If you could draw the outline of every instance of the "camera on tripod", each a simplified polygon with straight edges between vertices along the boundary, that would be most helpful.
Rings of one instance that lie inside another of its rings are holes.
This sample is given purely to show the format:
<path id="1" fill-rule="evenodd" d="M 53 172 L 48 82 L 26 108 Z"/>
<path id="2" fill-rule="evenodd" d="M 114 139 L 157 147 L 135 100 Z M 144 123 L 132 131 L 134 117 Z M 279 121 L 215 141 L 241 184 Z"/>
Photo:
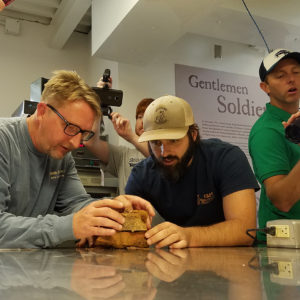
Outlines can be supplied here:
<path id="1" fill-rule="evenodd" d="M 112 110 L 111 106 L 118 106 L 118 107 L 122 105 L 123 91 L 121 90 L 112 89 L 108 87 L 108 84 L 105 84 L 103 88 L 96 87 L 92 87 L 92 89 L 96 92 L 100 99 L 101 111 L 102 109 L 103 116 L 108 116 L 110 119 L 110 114 L 111 114 L 113 110 Z M 102 79 L 103 82 L 109 82 L 110 74 L 110 69 L 105 69 Z"/>

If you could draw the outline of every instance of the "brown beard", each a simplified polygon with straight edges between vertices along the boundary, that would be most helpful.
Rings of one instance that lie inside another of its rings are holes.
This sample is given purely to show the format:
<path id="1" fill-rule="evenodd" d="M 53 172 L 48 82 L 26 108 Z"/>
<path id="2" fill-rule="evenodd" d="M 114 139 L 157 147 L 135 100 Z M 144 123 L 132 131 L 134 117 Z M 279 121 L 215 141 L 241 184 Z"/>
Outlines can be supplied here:
<path id="1" fill-rule="evenodd" d="M 180 160 L 177 156 L 168 156 L 164 158 L 176 159 L 177 163 L 173 166 L 165 166 L 163 163 L 163 158 L 159 159 L 156 158 L 150 146 L 149 144 L 149 151 L 153 160 L 154 160 L 155 164 L 162 175 L 165 179 L 174 183 L 178 182 L 180 178 L 182 178 L 185 173 L 188 166 L 188 164 L 193 157 L 195 152 L 196 145 L 191 136 L 189 135 L 188 134 L 189 140 L 189 144 L 188 148 Z"/>

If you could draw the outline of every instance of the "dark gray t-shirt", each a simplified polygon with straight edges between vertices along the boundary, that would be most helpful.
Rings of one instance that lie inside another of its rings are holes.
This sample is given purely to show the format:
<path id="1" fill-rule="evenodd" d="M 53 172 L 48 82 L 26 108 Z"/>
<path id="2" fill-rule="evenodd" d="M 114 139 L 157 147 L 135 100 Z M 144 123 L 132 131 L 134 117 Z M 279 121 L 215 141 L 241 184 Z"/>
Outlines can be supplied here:
<path id="1" fill-rule="evenodd" d="M 0 119 L 0 248 L 24 248 L 53 247 L 67 240 L 74 240 L 72 225 L 73 213 L 94 200 L 86 192 L 77 174 L 73 158 L 69 152 L 62 160 L 54 159 L 36 150 L 30 137 L 25 117 Z"/>

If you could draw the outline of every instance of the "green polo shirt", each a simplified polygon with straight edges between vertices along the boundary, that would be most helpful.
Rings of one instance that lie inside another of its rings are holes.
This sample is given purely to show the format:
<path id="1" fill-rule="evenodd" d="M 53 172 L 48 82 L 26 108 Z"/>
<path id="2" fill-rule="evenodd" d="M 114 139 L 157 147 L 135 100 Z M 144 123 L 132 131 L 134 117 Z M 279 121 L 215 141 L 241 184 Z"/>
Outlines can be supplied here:
<path id="1" fill-rule="evenodd" d="M 249 137 L 249 151 L 252 159 L 254 171 L 257 178 L 261 185 L 261 192 L 258 216 L 260 228 L 264 228 L 267 221 L 278 219 L 300 219 L 300 200 L 291 208 L 289 212 L 282 212 L 275 207 L 267 196 L 263 182 L 267 178 L 278 175 L 287 175 L 299 160 L 300 158 L 300 147 L 286 139 L 282 121 L 287 121 L 290 116 L 289 113 L 268 103 L 266 106 L 266 110 L 260 118 L 256 122 L 252 128 Z M 265 234 L 258 234 L 258 240 L 265 240 Z M 281 193 L 285 193 L 284 189 Z"/>

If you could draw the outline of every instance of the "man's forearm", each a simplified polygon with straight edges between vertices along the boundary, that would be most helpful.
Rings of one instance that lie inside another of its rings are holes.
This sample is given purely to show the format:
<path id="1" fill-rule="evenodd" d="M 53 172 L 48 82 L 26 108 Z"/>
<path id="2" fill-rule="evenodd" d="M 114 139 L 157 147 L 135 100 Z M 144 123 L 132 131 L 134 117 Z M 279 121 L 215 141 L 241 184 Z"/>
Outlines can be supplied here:
<path id="1" fill-rule="evenodd" d="M 264 183 L 266 187 L 267 195 L 275 207 L 282 211 L 287 212 L 291 209 L 294 204 L 299 201 L 300 197 L 300 187 L 299 183 L 300 173 L 300 160 L 290 172 L 288 175 L 280 175 L 276 176 L 266 179 Z"/>
<path id="2" fill-rule="evenodd" d="M 129 142 L 136 147 L 136 149 L 142 153 L 145 157 L 148 157 L 150 155 L 147 142 L 141 142 L 143 143 L 138 142 L 138 137 L 139 136 L 136 135 L 132 136 L 128 142 Z"/>
<path id="3" fill-rule="evenodd" d="M 16 216 L 9 213 L 2 213 L 0 216 L 0 240 L 1 248 L 45 248 L 54 247 L 63 242 L 69 240 L 75 240 L 72 227 L 73 214 L 65 216 L 48 215 L 44 216 L 38 216 L 37 218 Z"/>
<path id="4" fill-rule="evenodd" d="M 217 246 L 248 246 L 252 244 L 253 240 L 246 233 L 247 227 L 241 220 L 236 219 L 232 220 L 228 220 L 210 226 L 196 227 L 189 227 L 185 228 L 188 238 L 188 247 L 194 247 Z"/>
<path id="5" fill-rule="evenodd" d="M 105 165 L 108 164 L 109 158 L 109 146 L 107 142 L 100 139 L 101 138 L 95 137 L 93 141 L 85 143 L 86 147 L 98 158 L 99 158 L 101 162 L 105 164 Z"/>

